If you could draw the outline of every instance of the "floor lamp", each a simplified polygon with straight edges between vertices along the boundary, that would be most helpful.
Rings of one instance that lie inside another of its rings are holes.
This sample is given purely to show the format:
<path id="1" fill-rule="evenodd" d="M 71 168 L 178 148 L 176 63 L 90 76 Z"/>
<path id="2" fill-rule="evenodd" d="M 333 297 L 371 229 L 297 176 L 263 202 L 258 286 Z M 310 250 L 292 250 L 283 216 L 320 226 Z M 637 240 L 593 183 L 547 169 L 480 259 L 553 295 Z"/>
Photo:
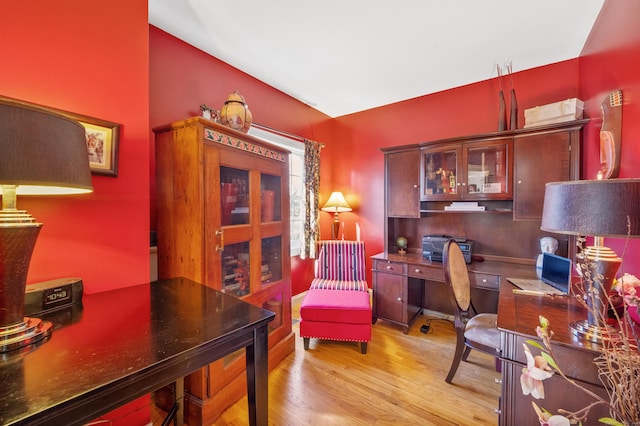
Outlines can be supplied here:
<path id="1" fill-rule="evenodd" d="M 332 239 L 338 239 L 339 228 L 340 226 L 339 217 L 339 213 L 352 211 L 352 209 L 346 201 L 342 193 L 343 192 L 333 192 L 321 210 L 334 213 L 334 219 L 332 223 Z"/>
<path id="2" fill-rule="evenodd" d="M 0 193 L 2 197 L 2 209 L 0 213 L 0 354 L 38 342 L 51 334 L 52 325 L 37 318 L 24 318 L 26 278 L 34 246 L 42 225 L 24 210 L 17 210 L 16 205 L 17 194 L 34 195 L 52 195 L 92 192 L 92 183 L 84 128 L 77 122 L 45 109 L 5 98 L 0 98 Z"/>
<path id="3" fill-rule="evenodd" d="M 591 276 L 584 278 L 586 287 L 584 291 L 588 309 L 588 319 L 569 325 L 573 334 L 597 343 L 601 342 L 607 335 L 606 319 L 609 306 L 608 297 L 614 279 L 621 263 L 620 259 L 613 250 L 604 246 L 604 237 L 621 238 L 636 238 L 640 236 L 640 179 L 608 179 L 559 182 L 554 182 L 546 184 L 541 230 L 563 234 L 594 237 L 594 244 L 587 247 L 580 255 L 579 262 L 583 262 Z"/>

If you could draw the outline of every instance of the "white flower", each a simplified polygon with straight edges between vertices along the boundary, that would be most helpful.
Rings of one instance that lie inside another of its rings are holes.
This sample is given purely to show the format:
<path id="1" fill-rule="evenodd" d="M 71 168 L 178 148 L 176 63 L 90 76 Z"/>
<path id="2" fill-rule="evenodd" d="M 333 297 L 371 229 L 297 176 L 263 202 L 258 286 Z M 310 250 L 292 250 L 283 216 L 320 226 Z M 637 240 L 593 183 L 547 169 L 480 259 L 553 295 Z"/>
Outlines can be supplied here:
<path id="1" fill-rule="evenodd" d="M 527 361 L 527 367 L 523 368 L 520 380 L 523 393 L 525 395 L 531 394 L 535 399 L 544 399 L 544 387 L 542 381 L 549 378 L 553 375 L 553 372 L 542 356 L 533 356 L 526 344 L 523 344 Z"/>

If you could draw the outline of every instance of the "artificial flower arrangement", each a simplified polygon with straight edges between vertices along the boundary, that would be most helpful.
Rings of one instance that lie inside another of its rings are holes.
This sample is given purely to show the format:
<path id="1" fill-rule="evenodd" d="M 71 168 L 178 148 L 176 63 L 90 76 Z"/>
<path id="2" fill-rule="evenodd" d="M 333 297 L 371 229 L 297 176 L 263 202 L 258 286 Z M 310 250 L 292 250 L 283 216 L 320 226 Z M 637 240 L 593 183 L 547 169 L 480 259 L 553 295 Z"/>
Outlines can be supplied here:
<path id="1" fill-rule="evenodd" d="M 594 315 L 598 315 L 600 324 L 614 323 L 615 333 L 611 338 L 603 339 L 601 354 L 593 360 L 598 370 L 598 375 L 609 396 L 608 400 L 590 391 L 565 375 L 559 365 L 555 362 L 551 344 L 553 332 L 547 319 L 540 315 L 540 323 L 536 330 L 537 335 L 542 341 L 542 345 L 536 341 L 528 340 L 524 347 L 527 364 L 521 376 L 521 387 L 524 395 L 531 395 L 536 399 L 544 399 L 544 386 L 543 381 L 559 373 L 568 383 L 593 397 L 593 402 L 575 412 L 559 409 L 557 414 L 551 413 L 532 401 L 533 408 L 538 416 L 541 425 L 562 426 L 586 422 L 590 411 L 594 406 L 602 404 L 608 407 L 610 416 L 597 419 L 600 423 L 611 425 L 640 425 L 640 353 L 636 344 L 639 341 L 635 327 L 629 315 L 629 307 L 640 310 L 640 280 L 633 275 L 625 274 L 619 279 L 614 280 L 613 288 L 605 294 L 610 309 L 608 313 L 594 312 L 585 301 L 586 291 L 595 281 L 600 282 L 604 278 L 592 272 L 596 269 L 582 254 L 578 254 L 576 266 L 583 282 L 576 290 L 577 299 Z M 540 349 L 540 355 L 534 356 L 528 345 Z M 580 239 L 579 243 L 584 243 L 584 239 Z"/>

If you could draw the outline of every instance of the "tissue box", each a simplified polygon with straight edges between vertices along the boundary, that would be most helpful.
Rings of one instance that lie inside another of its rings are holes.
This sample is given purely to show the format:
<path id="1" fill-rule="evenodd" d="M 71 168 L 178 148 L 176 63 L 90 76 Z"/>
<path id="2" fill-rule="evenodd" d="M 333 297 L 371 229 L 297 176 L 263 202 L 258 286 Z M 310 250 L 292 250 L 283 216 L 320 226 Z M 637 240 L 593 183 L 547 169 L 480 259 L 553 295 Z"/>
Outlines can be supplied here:
<path id="1" fill-rule="evenodd" d="M 524 111 L 525 121 L 524 128 L 564 122 L 576 120 L 583 118 L 584 102 L 576 98 L 572 98 L 563 101 L 527 109 Z"/>

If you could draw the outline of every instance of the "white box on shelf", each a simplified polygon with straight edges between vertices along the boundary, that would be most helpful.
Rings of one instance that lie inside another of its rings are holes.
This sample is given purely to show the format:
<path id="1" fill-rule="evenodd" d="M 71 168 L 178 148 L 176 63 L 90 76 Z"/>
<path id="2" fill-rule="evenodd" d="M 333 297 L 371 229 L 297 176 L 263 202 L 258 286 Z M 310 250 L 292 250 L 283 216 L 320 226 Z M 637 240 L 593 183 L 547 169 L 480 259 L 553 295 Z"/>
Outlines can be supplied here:
<path id="1" fill-rule="evenodd" d="M 573 98 L 565 100 L 524 110 L 525 122 L 524 128 L 532 127 L 556 123 L 578 120 L 583 118 L 584 102 L 576 98 Z"/>

